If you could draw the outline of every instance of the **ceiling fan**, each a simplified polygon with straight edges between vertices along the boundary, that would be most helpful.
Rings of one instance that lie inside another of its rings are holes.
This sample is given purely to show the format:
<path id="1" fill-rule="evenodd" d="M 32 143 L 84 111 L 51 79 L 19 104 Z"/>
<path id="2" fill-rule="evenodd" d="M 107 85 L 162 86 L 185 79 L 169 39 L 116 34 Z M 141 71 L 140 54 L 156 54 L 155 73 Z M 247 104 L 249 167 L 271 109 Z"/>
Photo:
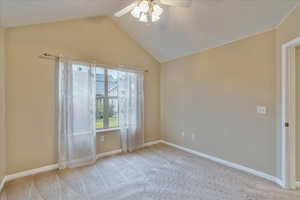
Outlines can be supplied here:
<path id="1" fill-rule="evenodd" d="M 136 18 L 141 22 L 145 22 L 146 23 L 150 21 L 155 22 L 159 20 L 162 13 L 163 13 L 163 9 L 160 5 L 174 6 L 177 7 L 190 7 L 192 3 L 192 0 L 137 0 L 132 3 L 114 14 L 114 16 L 119 17 L 120 17 L 130 12 L 131 12 L 132 16 Z"/>

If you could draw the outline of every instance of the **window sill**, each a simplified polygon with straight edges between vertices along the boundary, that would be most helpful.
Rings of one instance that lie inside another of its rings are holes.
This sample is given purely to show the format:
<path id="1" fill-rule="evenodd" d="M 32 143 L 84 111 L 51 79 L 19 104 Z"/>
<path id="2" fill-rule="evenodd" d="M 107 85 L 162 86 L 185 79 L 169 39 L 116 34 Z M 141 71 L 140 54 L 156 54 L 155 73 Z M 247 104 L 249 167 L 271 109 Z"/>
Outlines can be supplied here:
<path id="1" fill-rule="evenodd" d="M 99 134 L 107 132 L 120 131 L 120 128 L 110 128 L 106 129 L 102 129 L 96 130 L 97 135 L 99 132 Z"/>

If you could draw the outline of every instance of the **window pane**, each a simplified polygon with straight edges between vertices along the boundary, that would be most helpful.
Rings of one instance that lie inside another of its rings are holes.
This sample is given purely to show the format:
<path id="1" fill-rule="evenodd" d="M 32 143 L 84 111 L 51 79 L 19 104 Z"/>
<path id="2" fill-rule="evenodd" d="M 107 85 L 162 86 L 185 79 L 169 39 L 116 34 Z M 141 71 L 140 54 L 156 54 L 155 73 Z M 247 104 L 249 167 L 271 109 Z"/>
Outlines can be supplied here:
<path id="1" fill-rule="evenodd" d="M 105 86 L 104 69 L 102 68 L 96 68 L 96 129 L 100 129 L 104 128 L 104 102 L 105 90 Z"/>
<path id="2" fill-rule="evenodd" d="M 109 69 L 97 68 L 96 73 L 96 128 L 99 129 L 114 128 L 119 127 L 119 119 L 118 96 L 118 71 Z"/>
<path id="3" fill-rule="evenodd" d="M 109 108 L 108 110 L 109 114 L 108 112 L 109 122 L 109 128 L 119 127 L 119 116 L 118 99 L 116 98 L 109 98 Z"/>
<path id="4" fill-rule="evenodd" d="M 113 97 L 117 97 L 118 95 L 118 72 L 115 70 L 109 70 L 107 71 L 108 75 L 108 96 Z"/>
<path id="5" fill-rule="evenodd" d="M 104 98 L 97 95 L 96 100 L 96 129 L 100 129 L 104 128 Z"/>
<path id="6" fill-rule="evenodd" d="M 102 68 L 96 68 L 96 92 L 97 96 L 104 96 L 105 94 L 105 80 L 104 69 Z"/>

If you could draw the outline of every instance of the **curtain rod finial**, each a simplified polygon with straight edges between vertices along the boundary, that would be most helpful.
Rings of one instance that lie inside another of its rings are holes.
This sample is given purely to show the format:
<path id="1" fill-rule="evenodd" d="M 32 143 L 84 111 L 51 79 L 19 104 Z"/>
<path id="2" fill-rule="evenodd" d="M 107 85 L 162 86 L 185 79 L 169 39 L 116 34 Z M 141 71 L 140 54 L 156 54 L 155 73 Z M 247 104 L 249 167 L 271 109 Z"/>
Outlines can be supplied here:
<path id="1" fill-rule="evenodd" d="M 51 55 L 45 52 L 41 54 L 44 56 L 49 56 Z"/>

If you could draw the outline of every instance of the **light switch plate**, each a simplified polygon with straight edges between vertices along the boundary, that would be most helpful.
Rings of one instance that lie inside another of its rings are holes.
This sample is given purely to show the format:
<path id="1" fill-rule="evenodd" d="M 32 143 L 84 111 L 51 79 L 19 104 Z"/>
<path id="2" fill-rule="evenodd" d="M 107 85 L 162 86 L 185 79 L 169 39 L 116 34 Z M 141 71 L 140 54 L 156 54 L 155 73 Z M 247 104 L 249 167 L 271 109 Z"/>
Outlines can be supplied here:
<path id="1" fill-rule="evenodd" d="M 267 113 L 267 107 L 265 106 L 258 105 L 256 108 L 258 114 L 261 114 L 266 115 Z"/>

